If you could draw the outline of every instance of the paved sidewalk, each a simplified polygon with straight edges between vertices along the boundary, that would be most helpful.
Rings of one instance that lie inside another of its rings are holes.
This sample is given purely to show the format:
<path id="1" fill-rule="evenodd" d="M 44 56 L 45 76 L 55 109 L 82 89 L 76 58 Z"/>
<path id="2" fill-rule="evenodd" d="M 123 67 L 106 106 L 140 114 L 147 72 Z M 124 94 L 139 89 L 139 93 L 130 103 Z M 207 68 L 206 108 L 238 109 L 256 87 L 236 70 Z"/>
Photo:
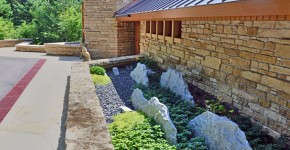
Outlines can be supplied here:
<path id="1" fill-rule="evenodd" d="M 4 98 L 4 97 L 13 87 L 18 81 L 18 80 L 26 74 L 35 64 L 38 60 L 39 59 L 23 58 L 5 57 L 1 57 L 0 55 L 0 96 L 0 100 Z"/>
<path id="2" fill-rule="evenodd" d="M 24 91 L 0 125 L 0 149 L 7 150 L 54 150 L 58 149 L 60 150 L 64 148 L 63 141 L 62 125 L 63 109 L 67 106 L 65 105 L 67 98 L 67 82 L 71 69 L 71 64 L 81 60 L 77 57 L 63 57 L 47 56 L 41 53 L 14 52 L 15 48 L 0 48 L 0 57 L 35 58 L 46 59 L 46 61 L 42 67 Z"/>

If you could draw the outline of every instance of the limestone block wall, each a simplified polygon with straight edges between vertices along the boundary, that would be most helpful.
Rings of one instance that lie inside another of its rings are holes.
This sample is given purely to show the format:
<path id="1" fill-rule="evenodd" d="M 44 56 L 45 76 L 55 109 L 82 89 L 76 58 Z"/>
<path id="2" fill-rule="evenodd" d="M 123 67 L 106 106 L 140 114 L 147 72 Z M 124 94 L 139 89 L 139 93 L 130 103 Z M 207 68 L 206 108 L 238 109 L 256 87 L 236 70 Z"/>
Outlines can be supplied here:
<path id="1" fill-rule="evenodd" d="M 45 52 L 49 55 L 54 55 L 61 56 L 59 55 L 66 56 L 80 56 L 81 50 L 81 45 L 80 43 L 66 42 L 60 42 L 58 43 L 45 43 Z"/>
<path id="2" fill-rule="evenodd" d="M 26 39 L 14 39 L 4 40 L 0 40 L 0 48 L 3 47 L 13 47 L 17 44 L 21 43 L 25 41 L 32 41 L 32 39 L 28 38 Z"/>
<path id="3" fill-rule="evenodd" d="M 45 50 L 45 45 L 29 45 L 33 42 L 31 41 L 27 41 L 29 42 L 23 42 L 16 45 L 15 44 L 16 50 L 16 51 L 29 52 L 38 52 L 43 53 L 47 52 Z"/>
<path id="4" fill-rule="evenodd" d="M 182 35 L 181 39 L 176 39 L 174 43 L 161 40 L 157 41 L 146 34 L 145 21 L 141 21 L 141 39 L 140 44 L 141 52 L 155 59 L 164 67 L 172 67 L 185 73 L 189 82 L 208 92 L 217 96 L 237 107 L 243 113 L 251 117 L 266 126 L 280 133 L 284 133 L 290 135 L 290 40 L 290 21 L 277 21 L 278 19 L 274 21 L 258 21 L 244 18 L 244 21 L 238 20 L 212 20 L 204 21 L 192 19 L 182 20 Z"/>
<path id="5" fill-rule="evenodd" d="M 121 8 L 130 2 L 129 0 L 83 0 L 83 18 L 84 22 L 83 23 L 84 41 L 86 47 L 90 53 L 92 58 L 105 58 L 116 57 L 122 55 L 127 55 L 131 54 L 132 50 L 132 46 L 130 45 L 132 41 L 130 38 L 131 36 L 130 32 L 134 32 L 134 30 L 129 27 L 131 23 L 121 23 L 117 22 L 115 18 L 113 18 L 114 13 Z M 120 44 L 117 43 L 120 42 Z"/>

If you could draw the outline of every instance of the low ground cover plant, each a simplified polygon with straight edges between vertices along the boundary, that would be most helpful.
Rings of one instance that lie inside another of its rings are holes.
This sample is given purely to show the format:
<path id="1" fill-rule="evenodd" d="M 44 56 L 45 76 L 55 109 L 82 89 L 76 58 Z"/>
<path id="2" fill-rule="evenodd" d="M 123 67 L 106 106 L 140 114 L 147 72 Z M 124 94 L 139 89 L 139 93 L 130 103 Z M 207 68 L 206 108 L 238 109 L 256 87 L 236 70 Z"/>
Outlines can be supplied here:
<path id="1" fill-rule="evenodd" d="M 97 75 L 93 74 L 91 75 L 93 80 L 93 81 L 95 85 L 106 85 L 112 83 L 112 82 L 109 76 Z"/>
<path id="2" fill-rule="evenodd" d="M 247 139 L 249 142 L 249 143 L 254 150 L 289 150 L 289 147 L 287 147 L 286 142 L 288 137 L 286 135 L 282 135 L 279 139 L 276 140 L 271 137 L 265 133 L 262 129 L 262 126 L 258 124 L 254 124 L 250 119 L 249 117 L 243 116 L 240 115 L 240 116 L 233 117 L 232 120 L 237 123 L 241 130 L 245 132 Z"/>
<path id="3" fill-rule="evenodd" d="M 197 107 L 195 107 L 191 104 L 188 102 L 181 99 L 181 98 L 170 91 L 162 88 L 156 83 L 154 83 L 147 87 L 140 85 L 135 86 L 137 87 L 143 91 L 144 96 L 146 99 L 150 99 L 152 97 L 158 97 L 161 103 L 165 104 L 168 108 L 170 113 L 170 116 L 178 132 L 177 137 L 177 149 L 182 150 L 186 149 L 187 150 L 193 149 L 198 150 L 206 150 L 207 148 L 204 139 L 195 137 L 194 136 L 190 130 L 189 131 L 188 125 L 190 121 L 191 120 L 202 113 L 205 112 L 205 109 Z"/>
<path id="4" fill-rule="evenodd" d="M 152 120 L 146 117 L 146 116 L 139 112 L 126 112 L 121 114 L 120 114 L 113 117 L 114 121 L 114 122 L 109 125 L 109 130 L 112 138 L 112 142 L 116 150 L 174 150 L 177 148 L 176 147 L 169 144 L 163 137 L 164 133 L 161 129 L 160 125 L 156 125 Z"/>
<path id="5" fill-rule="evenodd" d="M 94 84 L 97 85 L 106 85 L 112 83 L 112 82 L 109 76 L 106 75 L 106 71 L 103 67 L 99 66 L 92 66 L 90 67 L 90 71 Z"/>

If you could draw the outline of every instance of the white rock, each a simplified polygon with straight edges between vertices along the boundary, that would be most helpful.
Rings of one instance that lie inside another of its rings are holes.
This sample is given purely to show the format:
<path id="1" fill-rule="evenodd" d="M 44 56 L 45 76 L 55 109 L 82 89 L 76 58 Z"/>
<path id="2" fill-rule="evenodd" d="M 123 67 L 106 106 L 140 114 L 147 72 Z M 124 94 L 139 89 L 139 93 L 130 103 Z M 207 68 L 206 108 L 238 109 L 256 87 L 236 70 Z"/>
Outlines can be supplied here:
<path id="1" fill-rule="evenodd" d="M 131 112 L 133 111 L 129 108 L 125 106 L 121 106 L 120 108 L 122 109 L 122 112 Z"/>
<path id="2" fill-rule="evenodd" d="M 252 150 L 247 140 L 244 132 L 240 130 L 240 129 L 237 124 L 233 122 L 226 117 L 221 117 L 211 112 L 207 111 L 191 120 L 189 124 L 189 128 L 194 132 L 196 136 L 205 138 L 206 143 L 210 150 Z"/>
<path id="3" fill-rule="evenodd" d="M 117 67 L 115 67 L 111 70 L 113 70 L 113 74 L 116 76 L 120 75 L 119 74 L 119 71 Z"/>
<path id="4" fill-rule="evenodd" d="M 167 88 L 169 89 L 176 94 L 182 97 L 182 99 L 188 100 L 189 101 L 193 103 L 194 103 L 193 98 L 193 97 L 189 91 L 188 89 L 188 85 L 187 84 L 183 78 L 183 73 L 176 71 L 170 68 L 167 71 L 167 72 L 162 73 L 160 83 L 161 87 Z"/>
<path id="5" fill-rule="evenodd" d="M 147 74 L 149 75 L 157 73 L 152 70 L 148 68 L 147 69 Z"/>
<path id="6" fill-rule="evenodd" d="M 165 134 L 166 139 L 168 140 L 170 144 L 175 144 L 177 143 L 177 139 L 176 134 L 177 136 L 177 130 L 171 120 L 167 106 L 159 102 L 158 98 L 154 97 L 149 100 L 145 99 L 141 90 L 137 89 L 135 89 L 132 95 L 132 103 L 133 107 L 137 110 L 141 110 L 144 113 L 149 117 L 154 119 L 156 123 L 160 124 Z"/>
<path id="7" fill-rule="evenodd" d="M 136 67 L 130 74 L 131 77 L 139 84 L 141 84 L 148 87 L 149 83 L 149 78 L 148 80 L 146 65 L 139 63 L 138 63 Z"/>

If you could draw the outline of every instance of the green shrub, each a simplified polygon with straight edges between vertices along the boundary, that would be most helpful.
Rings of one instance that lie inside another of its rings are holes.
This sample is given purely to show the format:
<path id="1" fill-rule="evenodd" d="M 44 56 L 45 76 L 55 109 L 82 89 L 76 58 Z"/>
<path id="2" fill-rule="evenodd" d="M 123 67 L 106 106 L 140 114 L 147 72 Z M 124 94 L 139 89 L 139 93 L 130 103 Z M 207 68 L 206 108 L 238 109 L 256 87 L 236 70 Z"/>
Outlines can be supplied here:
<path id="1" fill-rule="evenodd" d="M 154 125 L 154 123 L 151 119 L 147 118 L 142 114 L 138 112 L 127 112 L 120 114 L 113 117 L 114 118 L 114 122 L 109 125 L 109 130 L 112 137 L 112 142 L 116 150 L 173 150 L 177 149 L 173 146 L 169 145 L 167 141 L 165 140 L 163 136 L 164 134 L 161 129 L 160 125 Z"/>
<path id="2" fill-rule="evenodd" d="M 36 25 L 32 22 L 33 23 L 29 23 L 23 22 L 19 27 L 18 25 L 17 31 L 20 36 L 20 37 L 25 38 L 35 38 L 37 34 L 37 30 Z"/>
<path id="3" fill-rule="evenodd" d="M 62 33 L 65 42 L 66 41 L 80 41 L 82 34 L 82 27 L 81 18 L 81 14 L 80 10 L 73 7 L 70 7 L 65 11 L 61 13 L 59 17 L 60 18 L 59 27 L 60 25 L 60 30 Z"/>
<path id="4" fill-rule="evenodd" d="M 9 20 L 5 19 L 1 17 L 0 18 L 0 40 L 7 39 L 14 39 L 19 37 L 19 36 L 15 29 L 14 30 L 13 22 Z"/>
<path id="5" fill-rule="evenodd" d="M 103 67 L 97 66 L 93 66 L 91 67 L 90 68 L 90 73 L 92 74 L 101 75 L 105 75 L 106 71 Z"/>

